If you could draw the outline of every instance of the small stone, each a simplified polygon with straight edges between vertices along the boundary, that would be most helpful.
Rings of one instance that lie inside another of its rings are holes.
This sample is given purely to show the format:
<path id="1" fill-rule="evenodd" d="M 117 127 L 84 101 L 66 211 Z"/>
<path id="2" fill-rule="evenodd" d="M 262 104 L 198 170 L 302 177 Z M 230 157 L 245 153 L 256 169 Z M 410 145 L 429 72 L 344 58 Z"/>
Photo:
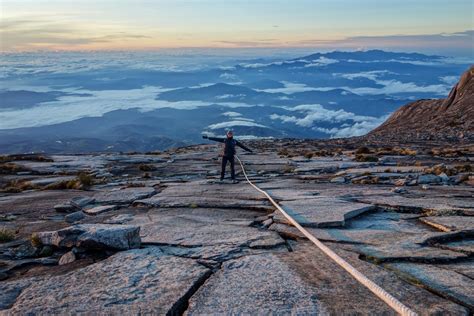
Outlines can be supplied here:
<path id="1" fill-rule="evenodd" d="M 73 251 L 69 251 L 61 257 L 59 261 L 59 265 L 63 265 L 71 263 L 75 261 L 76 259 L 76 257 Z"/>
<path id="2" fill-rule="evenodd" d="M 271 218 L 268 219 L 262 222 L 263 227 L 266 227 L 264 228 L 268 227 L 273 224 L 273 219 Z"/>
<path id="3" fill-rule="evenodd" d="M 96 200 L 94 198 L 86 197 L 76 197 L 71 200 L 70 204 L 78 208 L 82 208 L 87 205 L 92 203 Z"/>
<path id="4" fill-rule="evenodd" d="M 39 249 L 31 245 L 31 243 L 25 243 L 17 247 L 14 251 L 14 257 L 17 259 L 33 258 L 38 256 L 39 250 Z"/>
<path id="5" fill-rule="evenodd" d="M 121 214 L 116 216 L 115 216 L 105 221 L 106 224 L 123 224 L 127 222 L 132 221 L 134 217 L 130 214 Z"/>
<path id="6" fill-rule="evenodd" d="M 39 254 L 40 257 L 48 257 L 52 255 L 53 254 L 53 250 L 51 246 L 45 245 L 47 246 L 42 247 L 42 248 Z"/>
<path id="7" fill-rule="evenodd" d="M 407 179 L 403 178 L 404 179 L 399 179 L 394 182 L 394 185 L 398 187 L 405 186 L 407 183 Z"/>
<path id="8" fill-rule="evenodd" d="M 15 173 L 19 176 L 28 175 L 32 174 L 32 172 L 28 171 L 23 171 Z"/>
<path id="9" fill-rule="evenodd" d="M 407 190 L 403 188 L 397 187 L 395 189 L 394 187 L 391 191 L 395 193 L 400 194 L 407 193 Z"/>
<path id="10" fill-rule="evenodd" d="M 0 272 L 0 281 L 6 280 L 8 278 L 8 274 L 6 273 Z"/>
<path id="11" fill-rule="evenodd" d="M 343 177 L 337 177 L 333 178 L 329 181 L 332 183 L 345 183 L 346 181 L 347 180 Z"/>
<path id="12" fill-rule="evenodd" d="M 430 187 L 426 184 L 422 185 L 422 187 L 423 190 L 428 190 L 429 188 Z"/>
<path id="13" fill-rule="evenodd" d="M 106 212 L 111 211 L 117 209 L 117 205 L 104 205 L 102 206 L 98 206 L 88 209 L 84 209 L 83 212 L 89 215 L 97 215 Z"/>
<path id="14" fill-rule="evenodd" d="M 442 173 L 438 176 L 444 184 L 445 183 L 449 182 L 449 177 L 445 174 L 447 173 L 442 172 L 444 173 Z"/>
<path id="15" fill-rule="evenodd" d="M 73 205 L 69 204 L 57 204 L 59 205 L 55 205 L 54 208 L 57 212 L 63 213 L 67 213 L 72 211 L 76 208 Z"/>
<path id="16" fill-rule="evenodd" d="M 81 220 L 85 217 L 84 213 L 81 211 L 76 211 L 76 212 L 69 214 L 65 216 L 65 221 L 69 223 L 73 223 Z"/>
<path id="17" fill-rule="evenodd" d="M 423 174 L 425 175 L 420 175 L 418 178 L 418 184 L 432 184 L 441 182 L 441 178 L 435 175 L 431 174 Z"/>

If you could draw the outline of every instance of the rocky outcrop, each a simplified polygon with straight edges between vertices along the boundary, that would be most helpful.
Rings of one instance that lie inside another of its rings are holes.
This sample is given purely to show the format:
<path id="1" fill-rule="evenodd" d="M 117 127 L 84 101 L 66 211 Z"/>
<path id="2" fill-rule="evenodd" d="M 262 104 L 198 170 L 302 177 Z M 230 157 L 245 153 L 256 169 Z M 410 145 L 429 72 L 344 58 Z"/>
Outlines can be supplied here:
<path id="1" fill-rule="evenodd" d="M 0 314 L 293 314 L 394 314 L 391 309 L 311 243 L 282 217 L 261 193 L 243 181 L 235 184 L 219 181 L 215 147 L 196 146 L 165 153 L 144 155 L 132 154 L 83 155 L 79 157 L 53 156 L 55 161 L 74 161 L 72 165 L 37 162 L 29 167 L 35 172 L 41 170 L 52 177 L 61 167 L 61 173 L 67 174 L 95 166 L 94 175 L 111 171 L 113 175 L 92 185 L 89 190 L 29 190 L 19 193 L 0 193 L 0 228 L 15 232 L 15 240 L 0 244 Z M 365 148 L 364 153 L 379 156 L 378 162 L 356 162 L 357 152 L 338 143 L 334 148 L 324 141 L 325 156 L 304 154 L 322 152 L 319 142 L 269 140 L 259 147 L 259 154 L 241 156 L 251 179 L 269 194 L 312 234 L 366 275 L 420 315 L 465 315 L 473 312 L 472 292 L 474 241 L 473 223 L 474 207 L 471 164 L 472 150 L 448 157 L 425 154 L 413 156 L 378 148 Z M 153 163 L 154 170 L 144 175 L 136 163 Z M 291 155 L 277 155 L 284 148 L 294 150 Z M 20 182 L 26 175 L 7 175 Z M 70 205 L 59 213 L 53 206 Z M 236 177 L 243 178 L 238 167 Z M 345 180 L 331 182 L 337 176 Z"/>
<path id="2" fill-rule="evenodd" d="M 386 122 L 368 134 L 365 138 L 369 141 L 377 142 L 398 140 L 402 142 L 411 142 L 423 140 L 446 140 L 460 142 L 472 142 L 474 139 L 474 66 L 473 66 L 463 74 L 458 82 L 452 89 L 449 95 L 446 99 L 431 100 L 420 100 L 403 106 L 389 117 Z"/>
<path id="3" fill-rule="evenodd" d="M 125 249 L 138 248 L 141 242 L 139 234 L 141 228 L 137 226 L 121 225 L 93 224 L 82 224 L 73 226 L 56 231 L 38 233 L 37 236 L 43 245 L 50 245 L 62 248 L 66 248 L 79 247 L 89 249 L 102 249 L 107 248 L 123 250 Z"/>

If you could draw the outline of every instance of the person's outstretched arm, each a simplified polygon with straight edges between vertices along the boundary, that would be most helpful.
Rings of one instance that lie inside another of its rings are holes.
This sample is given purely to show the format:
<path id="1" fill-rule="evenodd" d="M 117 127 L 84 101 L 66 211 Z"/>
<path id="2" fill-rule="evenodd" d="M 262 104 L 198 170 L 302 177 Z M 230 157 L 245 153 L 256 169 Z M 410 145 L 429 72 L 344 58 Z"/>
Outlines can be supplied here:
<path id="1" fill-rule="evenodd" d="M 243 144 L 241 142 L 237 141 L 236 144 L 236 145 L 240 147 L 246 151 L 249 152 L 253 152 L 253 151 Z"/>
<path id="2" fill-rule="evenodd" d="M 202 138 L 204 139 L 208 139 L 210 140 L 219 142 L 224 143 L 225 138 L 224 140 L 224 138 L 216 137 L 208 137 L 207 135 L 203 135 Z"/>

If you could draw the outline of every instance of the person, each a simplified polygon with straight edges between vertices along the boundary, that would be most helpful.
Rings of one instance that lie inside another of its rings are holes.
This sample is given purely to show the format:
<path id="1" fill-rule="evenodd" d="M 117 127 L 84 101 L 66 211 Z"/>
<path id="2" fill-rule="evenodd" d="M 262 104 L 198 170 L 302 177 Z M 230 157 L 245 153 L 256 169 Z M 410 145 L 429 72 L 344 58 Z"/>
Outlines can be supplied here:
<path id="1" fill-rule="evenodd" d="M 243 144 L 233 138 L 233 132 L 234 131 L 230 130 L 226 132 L 226 137 L 223 138 L 219 137 L 208 137 L 207 135 L 203 135 L 202 138 L 211 140 L 219 142 L 224 143 L 224 146 L 222 156 L 222 161 L 220 179 L 222 181 L 225 175 L 225 169 L 228 162 L 230 163 L 231 171 L 231 178 L 235 184 L 236 181 L 235 176 L 235 163 L 234 156 L 236 153 L 236 145 L 248 152 L 252 152 L 252 150 L 247 147 Z"/>

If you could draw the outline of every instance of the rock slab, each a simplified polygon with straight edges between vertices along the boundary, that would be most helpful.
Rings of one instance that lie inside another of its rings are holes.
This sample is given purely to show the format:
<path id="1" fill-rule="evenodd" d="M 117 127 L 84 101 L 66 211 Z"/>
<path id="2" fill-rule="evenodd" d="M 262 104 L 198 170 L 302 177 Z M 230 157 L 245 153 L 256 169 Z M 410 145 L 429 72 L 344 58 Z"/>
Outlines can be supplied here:
<path id="1" fill-rule="evenodd" d="M 178 314 L 184 310 L 185 302 L 206 279 L 210 274 L 210 270 L 193 260 L 164 255 L 159 249 L 153 247 L 144 249 L 135 249 L 118 253 L 98 263 L 61 275 L 32 280 L 27 284 L 11 282 L 0 284 L 0 298 L 5 297 L 5 304 L 0 305 L 0 310 L 8 314 L 127 314 L 151 314 L 155 315 Z"/>
<path id="2" fill-rule="evenodd" d="M 325 314 L 324 310 L 318 301 L 311 286 L 307 285 L 287 264 L 283 262 L 274 254 L 264 254 L 243 257 L 238 259 L 225 262 L 220 270 L 202 286 L 190 300 L 189 308 L 187 311 L 189 315 L 249 314 L 256 315 L 284 314 L 307 315 Z"/>

